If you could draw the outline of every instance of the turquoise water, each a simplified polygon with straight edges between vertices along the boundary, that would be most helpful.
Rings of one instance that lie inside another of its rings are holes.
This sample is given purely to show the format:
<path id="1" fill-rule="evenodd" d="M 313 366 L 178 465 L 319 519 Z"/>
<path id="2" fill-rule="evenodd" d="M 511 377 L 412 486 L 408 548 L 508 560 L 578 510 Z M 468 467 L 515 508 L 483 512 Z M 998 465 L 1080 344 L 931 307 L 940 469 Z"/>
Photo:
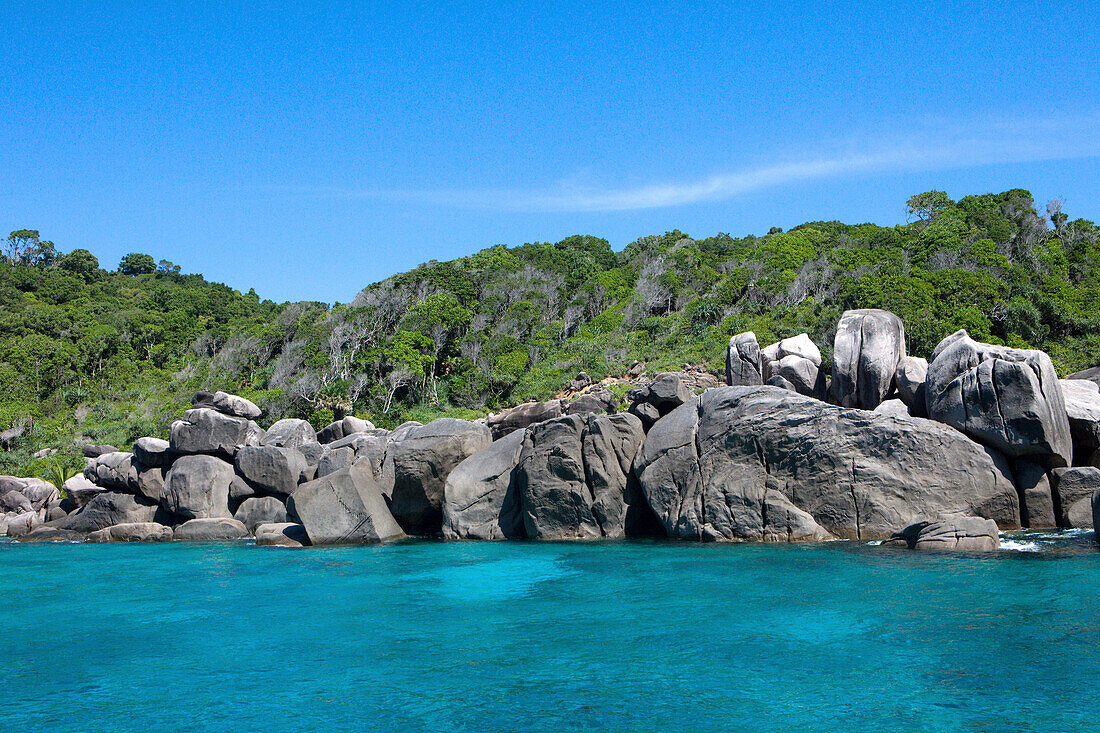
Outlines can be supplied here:
<path id="1" fill-rule="evenodd" d="M 843 543 L 815 546 L 724 546 L 671 543 L 542 544 L 421 542 L 384 547 L 294 550 L 243 545 L 0 545 L 3 620 L 0 725 L 2 731 L 296 730 L 507 731 L 580 730 L 690 731 L 695 730 L 1075 730 L 1095 727 L 1100 712 L 1100 560 L 1090 532 L 1055 541 L 1016 543 L 1045 552 L 1003 552 L 987 557 L 938 556 Z"/>

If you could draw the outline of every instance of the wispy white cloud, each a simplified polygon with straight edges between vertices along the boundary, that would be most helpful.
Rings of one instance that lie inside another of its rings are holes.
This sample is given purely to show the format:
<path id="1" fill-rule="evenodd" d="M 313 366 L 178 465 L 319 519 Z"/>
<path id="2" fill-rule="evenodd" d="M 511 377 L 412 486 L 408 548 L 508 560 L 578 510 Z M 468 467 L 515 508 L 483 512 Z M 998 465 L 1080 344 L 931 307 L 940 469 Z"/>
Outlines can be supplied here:
<path id="1" fill-rule="evenodd" d="M 924 123 L 905 134 L 883 134 L 876 139 L 848 140 L 824 154 L 821 149 L 798 156 L 785 156 L 782 161 L 748 166 L 742 169 L 683 180 L 626 187 L 607 187 L 563 181 L 542 190 L 492 189 L 407 191 L 403 190 L 327 191 L 327 195 L 390 199 L 453 207 L 490 208 L 532 212 L 591 212 L 654 209 L 731 199 L 738 196 L 790 184 L 877 174 L 935 171 L 987 165 L 1028 163 L 1100 157 L 1100 114 L 1023 119 L 1008 119 L 965 123 Z"/>

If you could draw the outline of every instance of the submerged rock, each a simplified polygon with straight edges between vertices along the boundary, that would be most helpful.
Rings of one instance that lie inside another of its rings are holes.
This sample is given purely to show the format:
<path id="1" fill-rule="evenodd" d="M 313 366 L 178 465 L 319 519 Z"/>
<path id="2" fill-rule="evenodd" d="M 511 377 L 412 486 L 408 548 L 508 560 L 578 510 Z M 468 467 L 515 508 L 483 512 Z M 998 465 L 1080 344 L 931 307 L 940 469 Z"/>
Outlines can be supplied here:
<path id="1" fill-rule="evenodd" d="M 309 539 L 302 525 L 293 523 L 272 523 L 259 525 L 255 531 L 257 546 L 271 546 L 302 547 L 309 544 Z"/>

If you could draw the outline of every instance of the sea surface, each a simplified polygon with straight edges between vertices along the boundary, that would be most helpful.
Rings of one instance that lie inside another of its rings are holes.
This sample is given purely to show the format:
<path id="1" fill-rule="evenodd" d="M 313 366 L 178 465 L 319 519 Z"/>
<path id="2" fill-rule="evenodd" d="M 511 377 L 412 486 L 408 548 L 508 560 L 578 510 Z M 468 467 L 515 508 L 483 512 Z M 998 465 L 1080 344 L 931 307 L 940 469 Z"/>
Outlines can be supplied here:
<path id="1" fill-rule="evenodd" d="M 0 731 L 686 731 L 719 730 L 1058 731 L 1095 730 L 1100 720 L 1100 554 L 1090 532 L 1006 535 L 1006 550 L 986 556 L 924 554 L 845 541 L 815 546 L 705 545 L 673 542 L 533 543 L 412 542 L 382 547 L 284 549 L 236 545 L 28 545 L 0 542 Z"/>

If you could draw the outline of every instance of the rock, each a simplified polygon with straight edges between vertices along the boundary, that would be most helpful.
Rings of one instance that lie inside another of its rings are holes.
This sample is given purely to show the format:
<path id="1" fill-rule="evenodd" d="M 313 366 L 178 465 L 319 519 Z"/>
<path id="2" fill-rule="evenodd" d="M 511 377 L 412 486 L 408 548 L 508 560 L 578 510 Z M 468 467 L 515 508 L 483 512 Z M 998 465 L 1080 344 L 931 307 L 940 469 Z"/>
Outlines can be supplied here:
<path id="1" fill-rule="evenodd" d="M 635 379 L 641 376 L 645 368 L 645 363 L 637 360 L 634 360 L 629 368 L 628 368 L 625 376 L 631 379 Z"/>
<path id="2" fill-rule="evenodd" d="M 898 366 L 906 351 L 905 332 L 902 321 L 895 314 L 879 309 L 846 310 L 840 319 L 834 341 L 832 379 L 832 394 L 836 403 L 842 406 L 872 410 L 880 404 L 893 389 Z"/>
<path id="3" fill-rule="evenodd" d="M 57 527 L 84 533 L 88 533 L 118 524 L 153 522 L 158 515 L 158 505 L 145 497 L 113 491 L 105 491 L 98 494 L 78 511 L 59 521 Z"/>
<path id="4" fill-rule="evenodd" d="M 809 360 L 816 366 L 820 367 L 822 360 L 821 352 L 806 332 L 793 337 L 784 339 L 778 342 L 774 360 L 781 361 L 785 356 L 794 355 Z"/>
<path id="5" fill-rule="evenodd" d="M 13 538 L 21 538 L 27 535 L 42 524 L 42 518 L 38 512 L 32 511 L 28 511 L 11 516 L 7 519 L 6 532 L 7 536 Z"/>
<path id="6" fill-rule="evenodd" d="M 110 445 L 99 445 L 87 444 L 82 446 L 82 451 L 85 458 L 94 459 L 104 454 L 118 452 L 117 448 Z"/>
<path id="7" fill-rule="evenodd" d="M 731 337 L 727 350 L 726 359 L 726 376 L 727 384 L 731 386 L 749 386 L 758 385 L 763 383 L 761 359 L 761 351 L 755 333 L 751 332 L 744 332 Z"/>
<path id="8" fill-rule="evenodd" d="M 183 523 L 174 530 L 174 539 L 183 541 L 206 542 L 226 541 L 247 538 L 249 533 L 245 526 L 238 520 L 230 518 L 196 518 Z"/>
<path id="9" fill-rule="evenodd" d="M 886 544 L 906 544 L 910 549 L 927 550 L 973 552 L 986 552 L 999 550 L 999 535 L 997 523 L 992 520 L 976 517 L 955 515 L 932 521 L 921 521 L 907 527 L 892 537 Z"/>
<path id="10" fill-rule="evenodd" d="M 169 467 L 177 455 L 171 450 L 169 441 L 150 437 L 143 437 L 135 441 L 133 447 L 133 454 L 137 461 L 148 467 Z"/>
<path id="11" fill-rule="evenodd" d="M 928 361 L 922 358 L 909 356 L 903 356 L 899 362 L 894 377 L 899 397 L 909 409 L 910 413 L 916 417 L 927 417 L 926 382 L 928 367 Z"/>
<path id="12" fill-rule="evenodd" d="M 243 477 L 235 474 L 230 484 L 229 495 L 231 505 L 237 505 L 244 500 L 256 495 L 256 490 Z"/>
<path id="13" fill-rule="evenodd" d="M 316 432 L 308 421 L 297 419 L 284 419 L 276 422 L 269 428 L 260 442 L 260 445 L 290 448 L 297 448 L 305 444 L 318 442 Z"/>
<path id="14" fill-rule="evenodd" d="M 525 436 L 525 430 L 516 430 L 469 456 L 451 471 L 445 483 L 443 511 L 443 534 L 446 539 L 475 539 L 490 540 L 526 538 L 520 501 L 513 479 L 513 471 L 518 463 Z"/>
<path id="15" fill-rule="evenodd" d="M 91 533 L 87 537 L 87 541 L 94 543 L 119 542 L 167 542 L 173 539 L 173 528 L 158 523 L 150 522 L 141 522 L 139 523 L 124 523 L 104 528 Z"/>
<path id="16" fill-rule="evenodd" d="M 552 400 L 544 402 L 531 402 L 507 409 L 488 417 L 487 424 L 495 441 L 512 432 L 551 419 L 559 417 L 563 414 L 561 400 Z"/>
<path id="17" fill-rule="evenodd" d="M 102 487 L 124 491 L 135 491 L 137 486 L 138 471 L 133 462 L 133 455 L 128 452 L 114 452 L 104 454 L 92 459 L 83 474 Z"/>
<path id="18" fill-rule="evenodd" d="M 106 491 L 92 482 L 82 474 L 78 474 L 64 481 L 62 488 L 66 495 L 62 505 L 67 512 L 72 512 L 82 507 L 88 503 L 96 496 Z"/>
<path id="19" fill-rule="evenodd" d="M 0 512 L 17 513 L 33 512 L 35 510 L 30 500 L 21 491 L 10 491 L 0 496 Z"/>
<path id="20" fill-rule="evenodd" d="M 1092 457 L 1100 447 L 1100 389 L 1096 382 L 1080 379 L 1060 380 L 1069 423 L 1073 448 L 1073 465 L 1086 465 L 1091 462 Z"/>
<path id="21" fill-rule="evenodd" d="M 206 455 L 185 455 L 178 459 L 169 470 L 162 494 L 161 504 L 171 513 L 184 518 L 231 518 L 228 504 L 230 486 L 234 476 L 233 466 L 218 458 Z"/>
<path id="22" fill-rule="evenodd" d="M 83 534 L 71 530 L 48 526 L 39 525 L 28 533 L 19 538 L 20 542 L 25 543 L 48 542 L 81 542 L 85 538 Z"/>
<path id="23" fill-rule="evenodd" d="M 1069 528 L 1088 528 L 1092 526 L 1091 496 L 1100 488 L 1100 468 L 1090 467 L 1077 467 L 1075 468 L 1059 468 L 1052 471 L 1055 507 L 1058 514 L 1059 526 Z"/>
<path id="24" fill-rule="evenodd" d="M 681 375 L 676 372 L 658 373 L 650 384 L 643 387 L 635 388 L 628 393 L 628 399 L 633 403 L 647 403 L 654 406 L 662 416 L 688 401 L 692 398 L 692 392 Z"/>
<path id="25" fill-rule="evenodd" d="M 1073 374 L 1068 375 L 1067 379 L 1080 380 L 1088 380 L 1100 386 L 1100 366 L 1096 366 Z"/>
<path id="26" fill-rule="evenodd" d="M 901 399 L 891 399 L 881 402 L 874 410 L 875 413 L 900 417 L 912 417 L 906 404 Z"/>
<path id="27" fill-rule="evenodd" d="M 611 390 L 605 387 L 594 389 L 567 403 L 564 409 L 564 414 L 612 413 L 618 402 Z"/>
<path id="28" fill-rule="evenodd" d="M 774 371 L 772 379 L 778 378 L 785 380 L 797 393 L 823 400 L 826 395 L 825 390 L 825 376 L 818 366 L 808 359 L 794 354 L 785 356 L 773 365 Z"/>
<path id="29" fill-rule="evenodd" d="M 32 459 L 39 460 L 58 454 L 58 448 L 44 448 L 32 454 Z"/>
<path id="30" fill-rule="evenodd" d="M 319 478 L 351 465 L 354 461 L 356 457 L 356 453 L 354 449 L 348 446 L 327 450 L 318 463 L 314 472 L 314 478 Z"/>
<path id="31" fill-rule="evenodd" d="M 442 417 L 426 425 L 411 428 L 403 433 L 404 437 L 398 440 L 391 439 L 388 445 L 388 458 L 392 458 L 394 481 L 392 492 L 388 495 L 391 512 L 407 534 L 433 534 L 441 531 L 444 484 L 451 471 L 464 460 L 492 442 L 489 428 L 468 421 Z"/>
<path id="32" fill-rule="evenodd" d="M 145 468 L 138 471 L 135 488 L 138 493 L 154 501 L 159 502 L 163 494 L 163 489 L 169 469 L 165 467 L 154 467 L 152 468 Z"/>
<path id="33" fill-rule="evenodd" d="M 292 494 L 297 488 L 308 466 L 305 456 L 295 447 L 248 446 L 239 449 L 235 459 L 236 470 L 251 483 L 261 489 L 284 496 Z"/>
<path id="34" fill-rule="evenodd" d="M 569 384 L 569 391 L 578 392 L 592 385 L 593 381 L 592 377 L 582 370 L 576 376 Z"/>
<path id="35" fill-rule="evenodd" d="M 214 409 L 227 416 L 239 417 L 249 420 L 254 420 L 260 417 L 262 413 L 259 407 L 247 399 L 221 391 L 213 392 L 199 391 L 192 399 L 193 408 L 207 408 Z"/>
<path id="36" fill-rule="evenodd" d="M 257 497 L 244 500 L 235 513 L 234 518 L 242 523 L 250 533 L 254 531 L 256 527 L 262 524 L 281 523 L 286 523 L 288 519 L 286 507 L 279 499 L 272 497 Z"/>
<path id="37" fill-rule="evenodd" d="M 797 392 L 794 385 L 790 381 L 777 374 L 770 377 L 766 382 L 767 386 L 773 386 L 788 391 Z"/>
<path id="38" fill-rule="evenodd" d="M 352 416 L 347 416 L 330 424 L 317 433 L 317 441 L 321 444 L 327 444 L 353 434 L 372 430 L 376 427 L 371 422 Z"/>
<path id="39" fill-rule="evenodd" d="M 639 402 L 631 405 L 628 412 L 638 417 L 642 424 L 644 430 L 648 431 L 652 425 L 660 419 L 661 415 L 657 407 L 649 403 Z"/>
<path id="40" fill-rule="evenodd" d="M 934 419 L 952 426 L 979 442 L 995 448 L 1011 457 L 1028 457 L 1052 467 L 1069 465 L 1072 458 L 1072 442 L 1062 390 L 1049 357 L 1044 352 L 1014 349 L 975 342 L 963 330 L 948 337 L 936 348 L 935 357 L 928 369 L 927 386 L 928 414 Z"/>
<path id="41" fill-rule="evenodd" d="M 57 521 L 63 519 L 68 516 L 68 512 L 62 505 L 62 501 L 60 498 L 49 503 L 45 509 L 46 513 L 45 520 L 47 523 Z"/>
<path id="42" fill-rule="evenodd" d="M 264 433 L 254 422 L 243 418 L 228 416 L 210 408 L 196 408 L 186 412 L 183 419 L 172 423 L 169 430 L 170 449 L 180 454 L 220 454 L 227 457 L 232 457 L 239 446 L 259 445 Z"/>
<path id="43" fill-rule="evenodd" d="M 1100 527 L 1100 490 L 1097 490 L 1092 497 L 1092 516 L 1094 531 L 1096 527 Z M 1100 543 L 1100 532 L 1096 532 L 1095 535 L 1097 543 Z"/>
<path id="44" fill-rule="evenodd" d="M 829 536 L 862 539 L 890 536 L 899 526 L 907 526 L 923 517 L 959 512 L 993 519 L 1006 528 L 1019 527 L 1019 501 L 1003 456 L 973 443 L 948 427 L 926 420 L 888 416 L 866 411 L 832 406 L 788 391 L 766 386 L 714 388 L 660 420 L 650 431 L 634 465 L 647 501 L 669 535 L 688 539 L 779 540 L 817 539 Z"/>
<path id="45" fill-rule="evenodd" d="M 1045 467 L 1032 461 L 1020 459 L 1013 462 L 1013 471 L 1016 487 L 1021 500 L 1021 522 L 1024 527 L 1033 528 L 1052 528 L 1057 526 L 1057 517 L 1054 507 L 1051 487 Z"/>
<path id="46" fill-rule="evenodd" d="M 632 464 L 645 438 L 640 420 L 629 414 L 593 415 L 587 419 L 582 437 L 582 456 L 584 463 L 586 483 L 593 498 L 592 510 L 604 537 L 622 537 L 652 521 L 652 515 L 632 473 Z"/>
<path id="47" fill-rule="evenodd" d="M 349 467 L 301 485 L 288 501 L 288 511 L 299 518 L 312 545 L 370 543 L 402 539 L 405 535 L 389 509 L 383 493 L 384 488 L 365 460 L 361 460 Z"/>
<path id="48" fill-rule="evenodd" d="M 276 524 L 263 524 L 255 528 L 256 542 L 257 546 L 271 546 L 302 547 L 309 544 L 309 540 L 303 525 L 291 523 L 278 523 Z"/>

